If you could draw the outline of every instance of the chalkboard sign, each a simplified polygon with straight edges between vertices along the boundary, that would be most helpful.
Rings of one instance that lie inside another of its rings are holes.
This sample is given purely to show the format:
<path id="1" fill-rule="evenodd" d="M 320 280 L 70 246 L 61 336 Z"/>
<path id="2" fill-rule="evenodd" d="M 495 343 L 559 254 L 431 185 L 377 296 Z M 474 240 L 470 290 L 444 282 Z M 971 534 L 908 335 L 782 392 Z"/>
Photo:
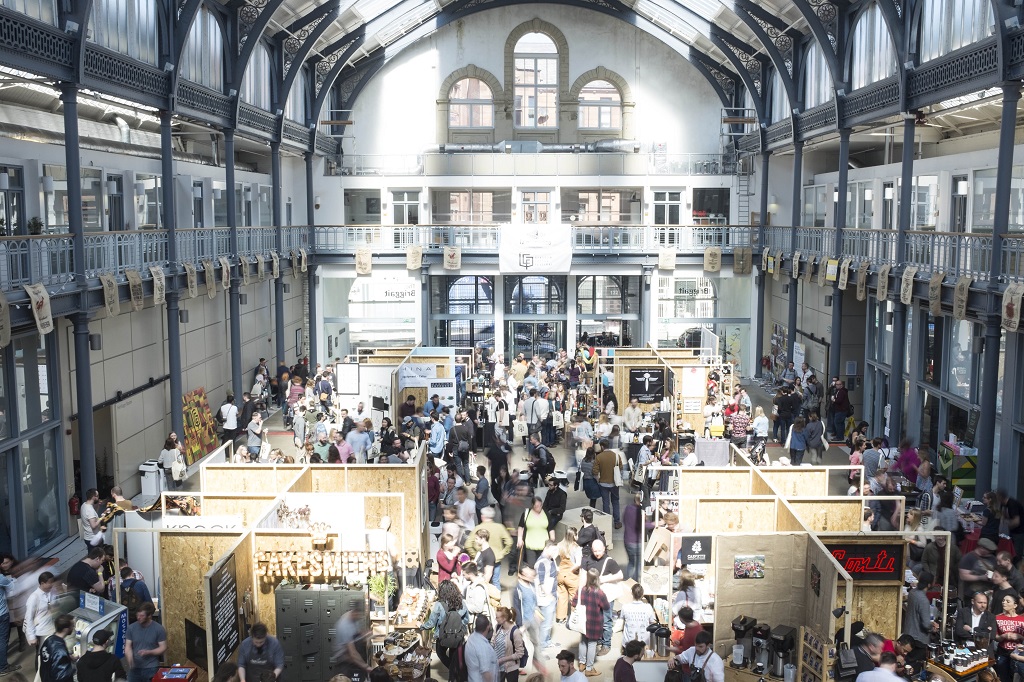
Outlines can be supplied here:
<path id="1" fill-rule="evenodd" d="M 964 444 L 970 447 L 974 447 L 974 440 L 976 435 L 978 423 L 980 418 L 980 409 L 974 408 L 969 412 L 967 429 L 963 441 Z"/>
<path id="2" fill-rule="evenodd" d="M 236 568 L 233 554 L 213 571 L 209 579 L 209 603 L 211 610 L 211 628 L 214 660 L 211 670 L 217 670 L 221 663 L 230 659 L 240 643 L 239 634 Z"/>
<path id="3" fill-rule="evenodd" d="M 824 542 L 830 553 L 855 581 L 893 581 L 904 582 L 904 544 L 861 544 Z"/>

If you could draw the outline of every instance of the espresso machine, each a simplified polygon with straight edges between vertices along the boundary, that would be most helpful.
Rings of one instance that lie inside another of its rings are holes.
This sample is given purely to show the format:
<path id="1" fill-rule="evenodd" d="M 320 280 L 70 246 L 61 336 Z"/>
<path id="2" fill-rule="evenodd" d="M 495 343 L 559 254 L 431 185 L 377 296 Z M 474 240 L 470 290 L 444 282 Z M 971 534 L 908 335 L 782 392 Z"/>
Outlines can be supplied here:
<path id="1" fill-rule="evenodd" d="M 751 635 L 752 639 L 752 650 L 751 659 L 754 673 L 761 675 L 765 673 L 769 665 L 771 629 L 769 625 L 761 623 L 753 628 Z"/>
<path id="2" fill-rule="evenodd" d="M 790 663 L 791 654 L 795 646 L 796 640 L 796 630 L 789 626 L 779 625 L 772 629 L 770 634 L 771 650 L 771 665 L 770 676 L 774 678 L 784 678 L 786 664 Z"/>
<path id="3" fill-rule="evenodd" d="M 757 624 L 757 619 L 747 616 L 741 615 L 732 620 L 732 627 L 735 637 L 736 643 L 733 648 L 733 655 L 730 661 L 730 666 L 736 668 L 746 668 L 751 659 L 746 655 L 752 653 L 752 647 L 750 634 Z"/>

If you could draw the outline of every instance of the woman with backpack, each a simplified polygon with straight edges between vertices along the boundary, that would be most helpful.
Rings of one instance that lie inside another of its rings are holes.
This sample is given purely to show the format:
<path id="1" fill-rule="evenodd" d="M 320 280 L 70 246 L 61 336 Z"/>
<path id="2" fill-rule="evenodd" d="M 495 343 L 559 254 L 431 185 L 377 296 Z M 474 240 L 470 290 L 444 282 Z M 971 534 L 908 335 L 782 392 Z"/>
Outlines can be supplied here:
<path id="1" fill-rule="evenodd" d="M 460 590 L 457 585 L 450 580 L 445 580 L 439 583 L 437 600 L 432 607 L 428 619 L 419 627 L 423 630 L 433 632 L 436 651 L 439 659 L 446 668 L 450 669 L 452 655 L 465 641 L 469 615 Z"/>
<path id="2" fill-rule="evenodd" d="M 497 626 L 492 637 L 491 643 L 497 655 L 502 682 L 513 682 L 519 680 L 521 664 L 526 655 L 525 641 L 522 630 L 515 625 L 516 618 L 514 610 L 503 606 L 496 609 L 496 619 Z"/>

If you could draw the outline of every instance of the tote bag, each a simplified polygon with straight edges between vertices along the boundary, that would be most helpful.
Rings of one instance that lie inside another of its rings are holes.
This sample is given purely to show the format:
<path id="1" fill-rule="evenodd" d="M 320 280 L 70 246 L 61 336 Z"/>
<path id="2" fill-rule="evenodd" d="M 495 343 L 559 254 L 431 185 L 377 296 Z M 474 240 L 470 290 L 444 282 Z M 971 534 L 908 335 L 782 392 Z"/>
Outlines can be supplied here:
<path id="1" fill-rule="evenodd" d="M 552 426 L 557 429 L 563 429 L 565 424 L 563 413 L 556 411 L 552 413 Z"/>
<path id="2" fill-rule="evenodd" d="M 519 419 L 515 421 L 514 428 L 514 437 L 526 437 L 529 433 L 528 425 L 525 420 Z"/>
<path id="3" fill-rule="evenodd" d="M 582 586 L 577 589 L 577 598 L 575 606 L 572 613 L 569 618 L 568 625 L 569 629 L 582 635 L 586 635 L 587 615 L 586 606 L 581 604 L 581 595 L 583 588 Z"/>

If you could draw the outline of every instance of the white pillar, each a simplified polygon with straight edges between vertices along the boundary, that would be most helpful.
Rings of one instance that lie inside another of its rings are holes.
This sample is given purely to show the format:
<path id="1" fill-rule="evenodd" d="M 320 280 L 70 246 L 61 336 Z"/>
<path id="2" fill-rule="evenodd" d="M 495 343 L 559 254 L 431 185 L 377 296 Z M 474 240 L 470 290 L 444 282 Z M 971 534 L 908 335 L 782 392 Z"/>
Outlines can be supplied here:
<path id="1" fill-rule="evenodd" d="M 493 298 L 494 304 L 494 352 L 496 356 L 503 356 L 505 348 L 504 346 L 505 320 L 504 316 L 505 294 L 504 277 L 499 273 L 494 276 Z"/>

